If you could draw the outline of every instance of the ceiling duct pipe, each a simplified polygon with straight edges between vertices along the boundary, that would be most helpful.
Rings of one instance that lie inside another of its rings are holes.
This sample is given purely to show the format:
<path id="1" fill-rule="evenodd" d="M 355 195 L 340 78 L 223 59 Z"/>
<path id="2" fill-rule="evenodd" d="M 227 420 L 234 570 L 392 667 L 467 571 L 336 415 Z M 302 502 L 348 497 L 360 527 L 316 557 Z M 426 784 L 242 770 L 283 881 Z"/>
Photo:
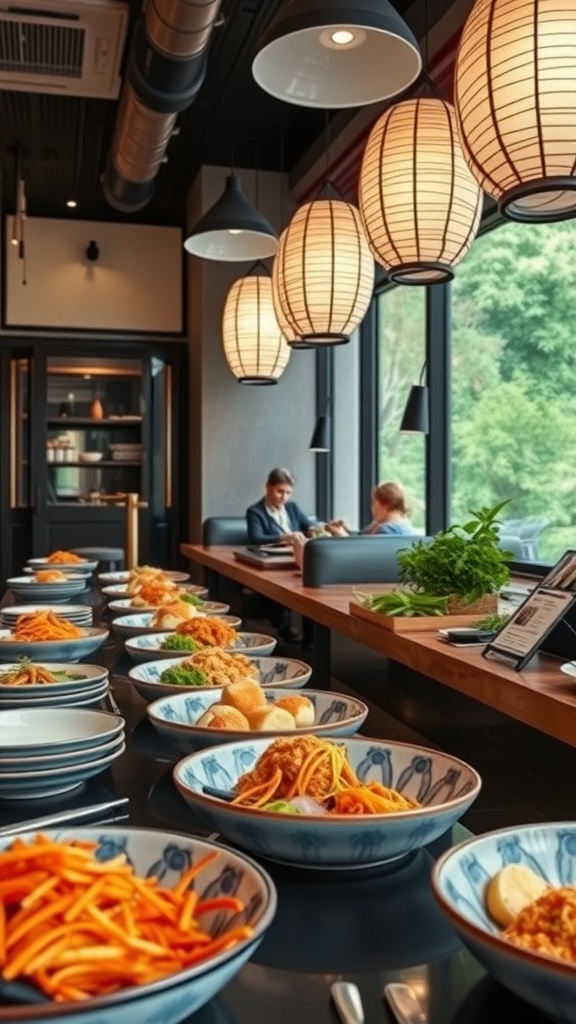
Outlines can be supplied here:
<path id="1" fill-rule="evenodd" d="M 144 17 L 136 24 L 110 152 L 107 158 L 103 181 L 104 196 L 109 204 L 123 213 L 135 212 L 145 206 L 152 196 L 155 180 L 173 132 L 178 114 L 190 105 L 203 83 L 206 71 L 208 43 L 219 12 L 221 0 L 148 0 Z"/>

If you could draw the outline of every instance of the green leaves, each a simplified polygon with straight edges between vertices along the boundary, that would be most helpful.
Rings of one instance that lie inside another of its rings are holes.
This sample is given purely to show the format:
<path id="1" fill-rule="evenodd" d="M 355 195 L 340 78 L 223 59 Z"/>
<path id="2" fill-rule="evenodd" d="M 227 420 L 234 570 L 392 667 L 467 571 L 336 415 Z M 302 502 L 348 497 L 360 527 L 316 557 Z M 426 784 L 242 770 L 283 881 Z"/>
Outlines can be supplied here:
<path id="1" fill-rule="evenodd" d="M 429 545 L 421 541 L 398 554 L 401 581 L 424 595 L 457 595 L 470 603 L 485 594 L 497 592 L 510 578 L 507 562 L 507 553 L 498 547 L 498 515 L 508 502 L 504 501 L 492 506 L 470 511 L 472 519 L 462 525 L 455 524 L 437 534 Z"/>
<path id="2" fill-rule="evenodd" d="M 354 595 L 357 601 L 365 607 L 377 613 L 398 617 L 410 617 L 439 616 L 447 614 L 447 598 L 418 593 L 410 590 L 397 590 L 382 594 L 366 594 L 355 590 Z"/>

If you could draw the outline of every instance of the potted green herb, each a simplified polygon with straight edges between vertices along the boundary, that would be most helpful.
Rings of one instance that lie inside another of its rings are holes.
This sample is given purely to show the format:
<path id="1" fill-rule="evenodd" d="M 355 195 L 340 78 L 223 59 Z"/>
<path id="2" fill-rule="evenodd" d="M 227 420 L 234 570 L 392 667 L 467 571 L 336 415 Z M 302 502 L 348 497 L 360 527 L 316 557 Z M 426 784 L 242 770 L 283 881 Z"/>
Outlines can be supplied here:
<path id="1" fill-rule="evenodd" d="M 449 614 L 468 613 L 486 614 L 497 611 L 498 590 L 509 581 L 510 573 L 507 562 L 512 555 L 499 547 L 498 516 L 507 500 L 492 507 L 483 507 L 479 510 L 470 512 L 472 519 L 461 525 L 455 524 L 437 534 L 429 544 L 420 541 L 398 554 L 400 581 L 417 593 L 447 598 L 447 610 Z"/>

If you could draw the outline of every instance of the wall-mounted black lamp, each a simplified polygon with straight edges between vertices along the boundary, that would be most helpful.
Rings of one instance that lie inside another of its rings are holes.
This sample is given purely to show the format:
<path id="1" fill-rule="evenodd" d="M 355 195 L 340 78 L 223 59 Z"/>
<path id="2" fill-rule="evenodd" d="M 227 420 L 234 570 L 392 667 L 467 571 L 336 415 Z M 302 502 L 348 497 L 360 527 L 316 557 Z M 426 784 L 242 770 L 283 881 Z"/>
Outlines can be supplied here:
<path id="1" fill-rule="evenodd" d="M 426 361 L 422 368 L 418 384 L 411 387 L 400 426 L 400 433 L 422 433 L 427 434 L 429 430 L 429 399 L 428 388 L 423 382 L 425 377 L 426 367 Z"/>
<path id="2" fill-rule="evenodd" d="M 86 256 L 89 261 L 94 262 L 98 261 L 100 253 L 99 248 L 95 240 L 90 240 L 90 241 L 86 249 Z"/>
<path id="3" fill-rule="evenodd" d="M 329 408 L 330 398 L 326 402 L 324 413 L 318 417 L 309 448 L 310 451 L 319 452 L 329 452 L 331 448 L 331 426 L 329 412 Z"/>

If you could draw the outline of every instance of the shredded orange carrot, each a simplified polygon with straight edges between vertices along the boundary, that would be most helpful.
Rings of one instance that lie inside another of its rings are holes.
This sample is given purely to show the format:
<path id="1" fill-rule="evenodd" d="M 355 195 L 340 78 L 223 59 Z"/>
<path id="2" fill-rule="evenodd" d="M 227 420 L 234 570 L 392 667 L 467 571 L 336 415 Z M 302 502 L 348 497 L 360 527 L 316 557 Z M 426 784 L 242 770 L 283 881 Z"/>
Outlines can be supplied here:
<path id="1" fill-rule="evenodd" d="M 47 562 L 51 564 L 73 564 L 85 562 L 88 560 L 81 557 L 70 551 L 62 550 L 57 550 L 49 555 L 46 559 Z"/>
<path id="2" fill-rule="evenodd" d="M 13 641 L 36 642 L 43 641 L 73 639 L 85 636 L 85 631 L 52 611 L 37 612 L 26 613 L 18 617 L 13 631 L 6 640 Z"/>
<path id="3" fill-rule="evenodd" d="M 55 1001 L 78 1000 L 111 993 L 127 986 L 145 984 L 208 959 L 253 935 L 250 926 L 234 926 L 214 940 L 200 924 L 199 916 L 215 910 L 229 911 L 233 917 L 243 910 L 243 903 L 235 897 L 218 897 L 201 901 L 189 884 L 217 854 L 212 852 L 194 863 L 171 889 L 159 885 L 157 879 L 138 877 L 122 855 L 104 863 L 94 859 L 95 843 L 59 842 L 40 833 L 30 840 L 16 839 L 0 857 L 0 972 L 5 980 L 27 977 Z"/>

